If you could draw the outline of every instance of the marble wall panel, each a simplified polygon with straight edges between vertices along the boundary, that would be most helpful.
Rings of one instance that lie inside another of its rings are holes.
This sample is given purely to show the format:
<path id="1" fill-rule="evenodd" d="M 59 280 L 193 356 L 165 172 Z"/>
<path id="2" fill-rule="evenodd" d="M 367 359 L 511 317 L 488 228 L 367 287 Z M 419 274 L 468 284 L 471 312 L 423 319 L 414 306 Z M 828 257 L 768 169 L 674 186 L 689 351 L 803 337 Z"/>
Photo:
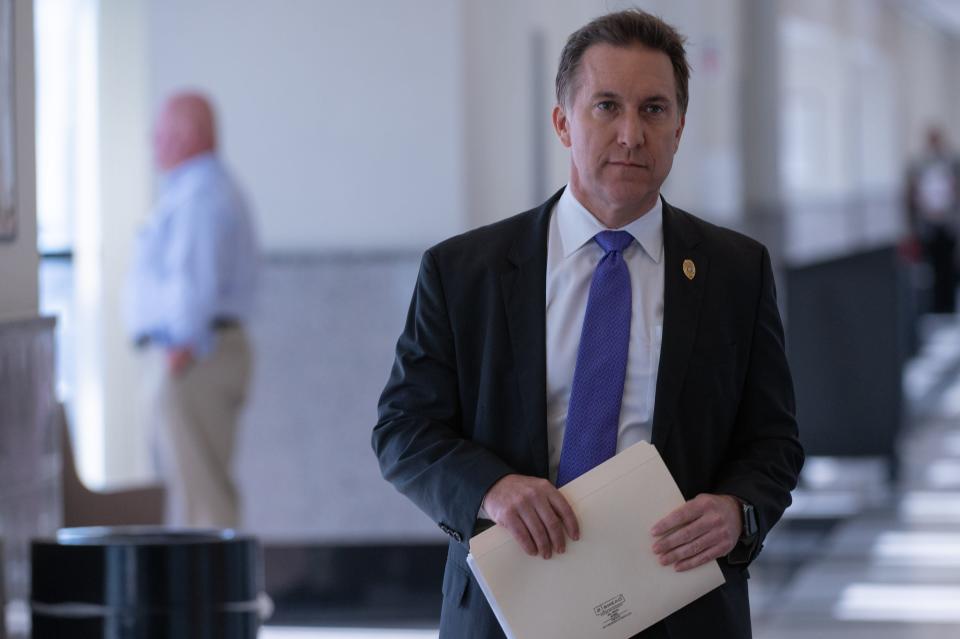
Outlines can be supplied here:
<path id="1" fill-rule="evenodd" d="M 54 419 L 56 402 L 54 394 L 54 319 L 35 319 L 0 323 L 0 536 L 3 540 L 3 583 L 7 601 L 21 608 L 29 595 L 29 544 L 31 539 L 54 534 L 61 521 L 62 507 L 60 491 L 60 447 Z M 11 628 L 11 639 L 24 637 L 25 628 Z"/>

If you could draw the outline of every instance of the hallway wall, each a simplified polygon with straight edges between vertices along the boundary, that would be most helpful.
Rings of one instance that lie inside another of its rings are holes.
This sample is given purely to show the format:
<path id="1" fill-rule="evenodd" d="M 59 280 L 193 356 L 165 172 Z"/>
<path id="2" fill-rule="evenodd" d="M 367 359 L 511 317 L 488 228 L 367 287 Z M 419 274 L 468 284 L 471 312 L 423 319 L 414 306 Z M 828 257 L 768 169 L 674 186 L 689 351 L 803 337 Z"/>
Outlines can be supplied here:
<path id="1" fill-rule="evenodd" d="M 284 11 L 252 1 L 141 1 L 142 56 L 144 86 L 130 103 L 145 135 L 136 142 L 146 152 L 146 130 L 161 99 L 172 89 L 195 85 L 209 91 L 220 108 L 224 154 L 248 189 L 265 243 L 267 286 L 255 324 L 262 356 L 238 468 L 251 501 L 250 521 L 272 535 L 373 535 L 385 522 L 400 535 L 431 535 L 432 525 L 379 480 L 367 439 L 413 283 L 418 253 L 436 240 L 532 206 L 567 179 L 568 157 L 549 124 L 556 60 L 567 34 L 591 17 L 628 2 L 522 0 L 329 3 L 289 0 Z M 928 28 L 909 24 L 892 5 L 865 0 L 805 3 L 798 0 L 648 0 L 640 6 L 661 14 L 688 34 L 693 73 L 689 119 L 673 173 L 663 191 L 671 201 L 717 222 L 743 228 L 746 210 L 759 207 L 807 260 L 895 239 L 901 228 L 897 196 L 908 140 L 924 113 L 946 112 L 944 91 L 915 98 L 925 106 L 914 114 L 900 92 L 909 79 L 921 94 L 930 83 L 928 74 L 951 73 L 948 54 L 957 46 L 943 35 L 938 46 L 917 44 L 931 39 Z M 119 421 L 107 430 L 108 480 L 147 474 L 145 435 Z M 127 414 L 118 404 L 134 402 L 135 369 L 113 364 L 103 384 L 115 415 Z M 331 491 L 342 490 L 345 476 L 372 498 L 332 513 L 317 490 L 327 479 Z M 269 487 L 282 468 L 284 500 L 275 499 Z M 756 58 L 771 62 L 763 76 L 754 76 Z M 760 111 L 771 121 L 759 123 L 741 115 Z M 755 26 L 773 30 L 770 38 L 755 38 Z M 126 269 L 116 260 L 110 278 Z M 344 349 L 359 342 L 353 356 Z M 769 87 L 771 75 L 783 84 Z"/>
<path id="2" fill-rule="evenodd" d="M 172 89 L 197 86 L 211 94 L 219 110 L 223 152 L 251 196 L 265 247 L 268 252 L 413 248 L 418 249 L 464 229 L 462 55 L 460 43 L 461 3 L 438 0 L 331 2 L 288 0 L 281 5 L 253 0 L 174 0 L 149 3 L 149 103 L 154 110 Z"/>

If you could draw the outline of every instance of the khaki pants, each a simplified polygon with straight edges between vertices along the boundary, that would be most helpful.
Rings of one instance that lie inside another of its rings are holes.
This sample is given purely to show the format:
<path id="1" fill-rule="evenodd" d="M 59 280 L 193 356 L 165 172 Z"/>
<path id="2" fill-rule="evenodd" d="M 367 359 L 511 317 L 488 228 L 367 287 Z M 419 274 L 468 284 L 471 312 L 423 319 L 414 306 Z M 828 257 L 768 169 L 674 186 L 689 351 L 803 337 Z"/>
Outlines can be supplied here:
<path id="1" fill-rule="evenodd" d="M 165 348 L 151 347 L 146 354 L 150 413 L 159 469 L 167 486 L 167 524 L 175 526 L 233 528 L 239 525 L 239 499 L 231 472 L 239 416 L 246 398 L 251 368 L 251 356 L 245 332 L 240 327 L 218 331 L 215 351 L 206 358 L 196 361 L 181 375 L 174 377 L 169 372 Z"/>

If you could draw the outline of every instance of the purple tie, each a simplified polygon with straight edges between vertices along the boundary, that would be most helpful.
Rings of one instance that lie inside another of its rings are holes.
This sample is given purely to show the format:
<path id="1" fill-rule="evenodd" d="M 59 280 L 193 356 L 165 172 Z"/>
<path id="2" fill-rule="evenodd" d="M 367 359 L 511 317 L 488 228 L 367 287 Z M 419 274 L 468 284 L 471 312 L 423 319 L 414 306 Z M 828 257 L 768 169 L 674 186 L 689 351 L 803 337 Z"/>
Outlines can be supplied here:
<path id="1" fill-rule="evenodd" d="M 563 485 L 615 455 L 630 336 L 632 297 L 629 271 L 621 253 L 634 241 L 627 231 L 601 231 L 593 239 L 606 251 L 593 274 L 581 335 L 570 397 L 557 478 L 557 487 Z"/>

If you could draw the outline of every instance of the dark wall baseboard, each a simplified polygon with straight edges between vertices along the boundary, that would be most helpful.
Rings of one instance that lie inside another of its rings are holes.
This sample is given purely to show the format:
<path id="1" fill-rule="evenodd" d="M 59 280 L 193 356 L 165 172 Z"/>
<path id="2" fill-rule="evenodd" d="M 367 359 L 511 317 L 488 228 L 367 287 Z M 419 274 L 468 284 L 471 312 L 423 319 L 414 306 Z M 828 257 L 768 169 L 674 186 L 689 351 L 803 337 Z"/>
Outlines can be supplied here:
<path id="1" fill-rule="evenodd" d="M 301 545 L 264 545 L 265 589 L 274 602 L 275 610 L 270 623 L 276 625 L 312 625 L 437 627 L 440 615 L 442 578 L 447 549 L 447 544 L 305 544 Z"/>

